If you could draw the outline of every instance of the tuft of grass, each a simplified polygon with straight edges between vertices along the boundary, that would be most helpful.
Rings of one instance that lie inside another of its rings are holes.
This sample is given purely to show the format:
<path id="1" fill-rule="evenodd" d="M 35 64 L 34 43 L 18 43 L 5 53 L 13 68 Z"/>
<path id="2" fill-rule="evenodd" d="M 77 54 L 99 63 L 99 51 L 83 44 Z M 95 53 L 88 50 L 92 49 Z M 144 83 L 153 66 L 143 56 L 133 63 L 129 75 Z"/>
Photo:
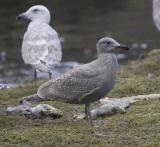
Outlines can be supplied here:
<path id="1" fill-rule="evenodd" d="M 159 68 L 160 60 L 160 49 L 155 49 L 151 51 L 145 58 L 130 62 L 129 67 L 128 65 L 126 69 L 135 74 L 142 75 L 142 76 L 145 75 L 159 76 L 160 74 L 160 66 Z"/>
<path id="2" fill-rule="evenodd" d="M 126 75 L 122 75 L 127 73 L 120 73 L 118 78 L 117 81 L 118 82 L 113 90 L 110 92 L 109 97 L 119 97 L 117 98 L 128 96 L 138 95 L 154 93 L 159 93 L 160 91 L 160 86 L 159 81 L 160 83 L 160 77 L 149 78 L 148 76 L 139 76 L 131 74 Z"/>

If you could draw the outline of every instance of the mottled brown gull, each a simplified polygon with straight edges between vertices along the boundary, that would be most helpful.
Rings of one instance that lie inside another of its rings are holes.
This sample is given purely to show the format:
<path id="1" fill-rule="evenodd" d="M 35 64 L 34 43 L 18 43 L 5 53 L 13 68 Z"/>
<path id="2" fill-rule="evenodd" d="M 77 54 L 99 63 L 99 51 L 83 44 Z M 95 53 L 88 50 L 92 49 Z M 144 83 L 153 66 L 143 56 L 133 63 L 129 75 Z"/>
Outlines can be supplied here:
<path id="1" fill-rule="evenodd" d="M 86 118 L 89 119 L 90 117 L 90 104 L 93 102 L 98 100 L 102 98 L 112 89 L 116 82 L 116 74 L 118 67 L 118 63 L 117 58 L 113 52 L 115 49 L 120 48 L 125 49 L 129 49 L 126 45 L 122 45 L 113 39 L 108 37 L 107 37 L 100 39 L 97 44 L 97 51 L 98 55 L 97 59 L 87 64 L 81 65 L 67 72 L 56 79 L 51 80 L 41 85 L 38 90 L 37 93 L 27 97 L 22 98 L 21 102 L 26 101 L 24 100 L 31 101 L 56 100 L 61 101 L 69 103 L 81 104 L 85 104 L 85 110 Z"/>
<path id="2" fill-rule="evenodd" d="M 31 21 L 25 34 L 24 34 L 22 46 L 22 57 L 25 63 L 31 65 L 32 65 L 33 68 L 35 72 L 35 79 L 37 79 L 37 71 L 45 72 L 49 73 L 49 77 L 51 80 L 52 73 L 52 69 L 61 62 L 61 58 L 62 56 L 60 40 L 59 40 L 57 32 L 52 28 L 49 26 L 50 18 L 50 14 L 49 10 L 45 7 L 41 5 L 35 5 L 37 6 L 33 6 L 26 11 L 26 12 L 19 15 L 18 16 L 19 19 L 23 18 Z"/>

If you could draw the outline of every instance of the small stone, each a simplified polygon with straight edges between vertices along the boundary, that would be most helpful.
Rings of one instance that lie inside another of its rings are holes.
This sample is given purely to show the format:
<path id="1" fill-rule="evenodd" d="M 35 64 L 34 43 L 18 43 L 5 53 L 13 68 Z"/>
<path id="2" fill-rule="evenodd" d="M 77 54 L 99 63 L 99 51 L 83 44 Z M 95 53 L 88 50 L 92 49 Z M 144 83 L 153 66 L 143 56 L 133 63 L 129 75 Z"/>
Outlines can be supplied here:
<path id="1" fill-rule="evenodd" d="M 73 119 L 76 120 L 82 120 L 86 118 L 85 114 L 81 114 L 79 115 L 73 115 Z"/>

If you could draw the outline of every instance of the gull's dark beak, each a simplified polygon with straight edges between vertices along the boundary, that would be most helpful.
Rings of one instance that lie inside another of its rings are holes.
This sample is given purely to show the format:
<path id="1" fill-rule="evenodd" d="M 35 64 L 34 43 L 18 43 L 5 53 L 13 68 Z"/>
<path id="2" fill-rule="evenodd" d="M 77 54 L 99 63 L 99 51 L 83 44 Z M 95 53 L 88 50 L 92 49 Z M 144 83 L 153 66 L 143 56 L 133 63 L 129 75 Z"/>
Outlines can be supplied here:
<path id="1" fill-rule="evenodd" d="M 125 49 L 123 50 L 129 50 L 130 48 L 126 45 L 120 44 L 120 45 L 115 48 Z"/>
<path id="2" fill-rule="evenodd" d="M 16 18 L 17 20 L 24 19 L 25 19 L 25 13 L 23 13 L 19 14 Z"/>

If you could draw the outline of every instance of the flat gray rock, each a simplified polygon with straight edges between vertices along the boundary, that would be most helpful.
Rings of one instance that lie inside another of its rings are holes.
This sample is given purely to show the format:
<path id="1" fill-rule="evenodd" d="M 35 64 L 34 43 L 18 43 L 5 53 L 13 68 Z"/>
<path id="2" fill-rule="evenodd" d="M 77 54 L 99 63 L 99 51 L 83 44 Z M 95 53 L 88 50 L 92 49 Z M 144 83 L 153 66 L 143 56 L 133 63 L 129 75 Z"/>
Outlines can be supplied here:
<path id="1" fill-rule="evenodd" d="M 147 95 L 140 95 L 128 97 L 118 98 L 114 98 L 110 99 L 106 97 L 107 98 L 101 99 L 100 100 L 101 105 L 95 109 L 91 110 L 91 116 L 94 120 L 95 119 L 98 117 L 113 115 L 118 113 L 122 114 L 126 112 L 127 108 L 128 108 L 133 104 L 139 101 L 156 100 L 160 100 L 160 94 L 151 94 Z M 85 114 L 81 114 L 79 115 L 75 115 L 74 114 L 73 119 L 75 119 L 79 120 L 84 119 L 86 118 Z"/>
<path id="2" fill-rule="evenodd" d="M 34 107 L 31 107 L 30 103 L 26 103 L 24 104 L 25 103 L 21 104 L 15 107 L 8 107 L 6 110 L 7 114 L 17 115 L 24 116 L 27 118 L 34 119 L 42 119 L 49 118 L 56 119 L 62 117 L 62 112 L 59 110 L 47 104 L 40 104 Z"/>

